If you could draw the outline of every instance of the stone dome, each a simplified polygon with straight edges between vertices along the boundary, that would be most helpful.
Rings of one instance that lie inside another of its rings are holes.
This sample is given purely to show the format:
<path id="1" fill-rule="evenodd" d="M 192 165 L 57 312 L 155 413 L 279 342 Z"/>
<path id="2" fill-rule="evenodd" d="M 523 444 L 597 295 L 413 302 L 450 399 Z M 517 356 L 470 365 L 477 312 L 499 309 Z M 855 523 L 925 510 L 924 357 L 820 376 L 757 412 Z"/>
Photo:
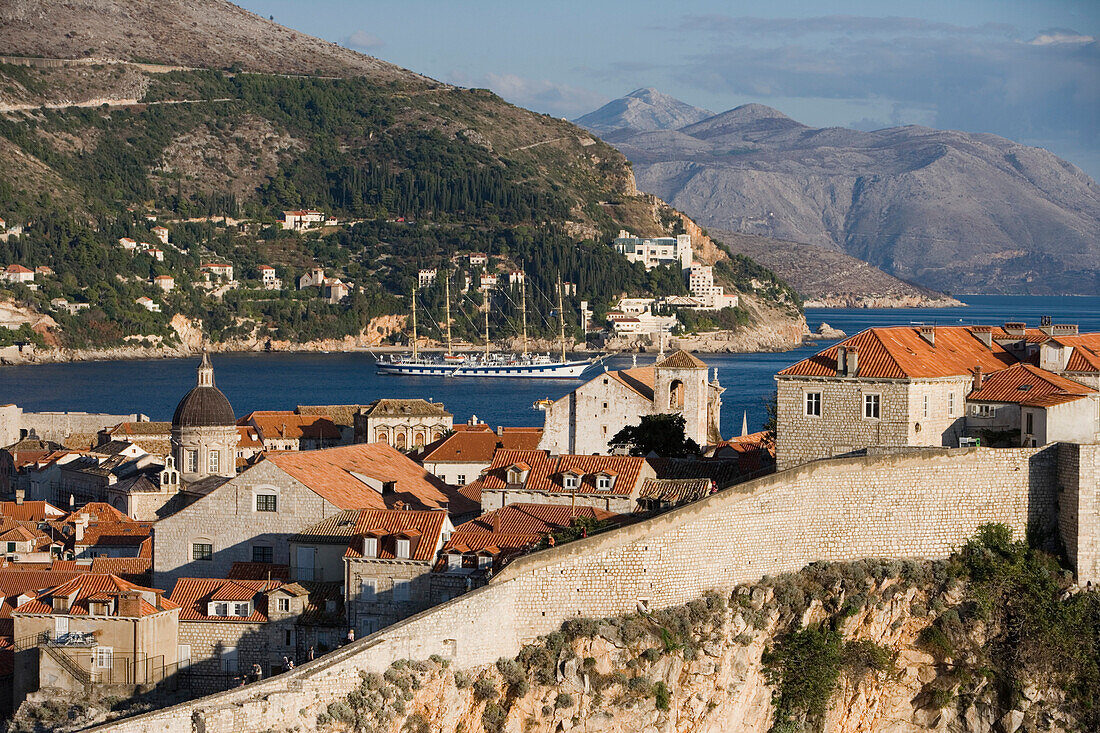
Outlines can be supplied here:
<path id="1" fill-rule="evenodd" d="M 204 350 L 198 370 L 197 386 L 188 392 L 176 407 L 172 422 L 173 427 L 208 427 L 235 426 L 236 420 L 232 407 L 224 394 L 214 386 L 213 368 L 208 355 Z"/>
<path id="2" fill-rule="evenodd" d="M 220 390 L 212 386 L 196 386 L 185 395 L 176 408 L 172 421 L 173 427 L 234 426 L 236 421 L 230 402 Z"/>

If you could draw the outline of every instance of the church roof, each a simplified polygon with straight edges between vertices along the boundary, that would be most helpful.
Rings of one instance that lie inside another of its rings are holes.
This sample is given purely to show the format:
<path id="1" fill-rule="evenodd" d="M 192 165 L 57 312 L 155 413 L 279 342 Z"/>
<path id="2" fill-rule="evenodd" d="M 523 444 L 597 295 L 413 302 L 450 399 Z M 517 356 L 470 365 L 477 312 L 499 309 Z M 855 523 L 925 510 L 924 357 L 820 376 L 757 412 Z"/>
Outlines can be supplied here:
<path id="1" fill-rule="evenodd" d="M 656 363 L 655 368 L 708 369 L 707 364 L 688 352 L 683 350 L 678 350 L 666 358 Z"/>
<path id="2" fill-rule="evenodd" d="M 372 416 L 400 416 L 447 417 L 452 416 L 445 409 L 443 403 L 436 403 L 421 399 L 397 399 L 383 398 L 370 403 L 365 410 L 365 414 Z"/>
<path id="3" fill-rule="evenodd" d="M 185 395 L 176 408 L 172 421 L 174 427 L 234 426 L 236 422 L 232 407 L 223 393 L 214 386 L 196 386 Z"/>

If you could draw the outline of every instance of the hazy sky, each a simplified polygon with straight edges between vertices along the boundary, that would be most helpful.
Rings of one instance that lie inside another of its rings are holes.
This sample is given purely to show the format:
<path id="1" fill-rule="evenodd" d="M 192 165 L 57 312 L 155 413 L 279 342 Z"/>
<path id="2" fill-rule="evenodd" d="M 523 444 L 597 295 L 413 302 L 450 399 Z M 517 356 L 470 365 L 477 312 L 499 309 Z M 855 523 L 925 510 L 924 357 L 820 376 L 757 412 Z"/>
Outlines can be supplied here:
<path id="1" fill-rule="evenodd" d="M 689 103 L 718 112 L 752 101 L 770 105 L 807 124 L 853 126 L 867 130 L 909 123 L 995 134 L 1052 150 L 1100 178 L 1100 0 L 880 0 L 856 2 L 771 0 L 742 2 L 613 0 L 534 2 L 527 0 L 404 0 L 400 3 L 346 0 L 239 0 L 242 6 L 279 22 L 453 84 L 491 88 L 511 103 L 573 119 L 639 87 L 653 87 Z"/>

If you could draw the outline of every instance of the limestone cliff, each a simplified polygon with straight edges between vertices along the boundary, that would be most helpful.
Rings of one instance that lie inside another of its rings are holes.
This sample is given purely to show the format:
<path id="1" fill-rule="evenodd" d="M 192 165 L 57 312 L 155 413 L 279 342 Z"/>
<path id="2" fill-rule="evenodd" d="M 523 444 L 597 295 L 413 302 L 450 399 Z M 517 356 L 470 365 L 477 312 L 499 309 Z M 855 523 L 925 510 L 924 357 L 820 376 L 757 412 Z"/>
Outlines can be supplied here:
<path id="1" fill-rule="evenodd" d="M 296 723 L 324 730 L 556 733 L 579 731 L 605 733 L 819 731 L 826 733 L 937 731 L 964 733 L 979 731 L 1087 730 L 1096 720 L 1087 707 L 1097 696 L 1095 618 L 1100 604 L 1095 597 L 1066 596 L 1055 564 L 1023 545 L 988 535 L 948 562 L 866 561 L 842 564 L 817 563 L 801 571 L 737 588 L 731 595 L 713 593 L 681 607 L 606 619 L 571 618 L 557 631 L 525 647 L 517 657 L 472 670 L 453 670 L 444 659 L 396 661 L 384 675 L 366 674 L 359 690 Z M 1027 595 L 1037 574 L 1053 582 L 1043 603 L 1055 604 L 1044 625 L 1012 616 L 1013 600 L 998 605 L 997 594 Z M 1033 642 L 1059 646 L 1072 618 L 1088 618 L 1081 643 L 1071 642 L 1065 664 L 1049 653 L 1026 653 Z"/>

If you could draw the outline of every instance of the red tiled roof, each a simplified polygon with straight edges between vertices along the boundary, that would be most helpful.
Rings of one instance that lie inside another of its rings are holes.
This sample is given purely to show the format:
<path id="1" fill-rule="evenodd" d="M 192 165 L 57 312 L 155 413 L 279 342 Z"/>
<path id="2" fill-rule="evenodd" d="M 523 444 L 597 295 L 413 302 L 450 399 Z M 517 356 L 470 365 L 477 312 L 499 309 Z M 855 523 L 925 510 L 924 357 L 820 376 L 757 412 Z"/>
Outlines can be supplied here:
<path id="1" fill-rule="evenodd" d="M 66 523 L 73 524 L 77 522 L 82 514 L 88 514 L 92 523 L 107 522 L 137 523 L 133 519 L 116 508 L 105 502 L 90 502 L 67 514 L 62 521 Z"/>
<path id="2" fill-rule="evenodd" d="M 134 576 L 147 574 L 151 569 L 152 557 L 97 557 L 92 559 L 90 573 L 109 573 L 121 576 Z"/>
<path id="3" fill-rule="evenodd" d="M 429 473 L 406 456 L 385 443 L 369 443 L 310 451 L 296 451 L 272 454 L 266 459 L 341 509 L 388 508 L 400 501 L 415 508 L 441 508 L 447 505 L 451 513 L 460 514 L 476 511 L 477 507 L 455 489 Z M 383 483 L 394 482 L 395 490 L 384 497 L 353 474 L 357 473 Z"/>
<path id="4" fill-rule="evenodd" d="M 654 395 L 655 374 L 653 366 L 648 366 L 616 371 L 608 371 L 607 375 L 629 388 L 647 400 L 652 400 Z"/>
<path id="5" fill-rule="evenodd" d="M 283 438 L 298 439 L 323 439 L 338 440 L 341 436 L 339 429 L 328 416 L 275 413 L 254 412 L 242 419 L 238 424 L 253 424 L 262 438 L 269 439 Z"/>
<path id="6" fill-rule="evenodd" d="M 569 470 L 583 477 L 576 491 L 580 493 L 627 495 L 631 493 L 646 462 L 643 457 L 621 456 L 593 456 L 571 455 L 551 456 L 548 451 L 534 450 L 498 450 L 489 469 L 471 485 L 479 491 L 508 488 L 506 470 L 511 466 L 522 463 L 530 467 L 527 480 L 524 486 L 526 490 L 567 493 L 572 490 L 563 489 L 560 474 Z M 603 471 L 614 471 L 618 476 L 610 491 L 601 491 L 596 488 L 594 475 Z"/>
<path id="7" fill-rule="evenodd" d="M 169 598 L 181 608 L 180 621 L 192 621 L 209 620 L 221 622 L 262 623 L 268 621 L 265 591 L 277 588 L 283 583 L 278 580 L 243 580 L 196 578 L 179 578 Z M 207 614 L 208 604 L 216 593 L 227 585 L 245 589 L 252 594 L 243 600 L 255 600 L 252 614 L 247 617 L 230 617 L 212 616 Z"/>
<path id="8" fill-rule="evenodd" d="M 1063 346 L 1072 347 L 1072 351 L 1066 365 L 1066 371 L 1075 372 L 1100 372 L 1100 333 L 1090 333 L 1074 336 L 1059 336 L 1052 339 Z"/>
<path id="9" fill-rule="evenodd" d="M 16 608 L 14 612 L 22 614 L 50 614 L 54 613 L 50 599 L 59 596 L 73 596 L 70 608 L 61 615 L 89 615 L 88 600 L 115 596 L 134 591 L 156 594 L 159 604 L 153 605 L 143 598 L 141 602 L 141 616 L 146 616 L 177 608 L 176 604 L 170 600 L 162 597 L 162 591 L 136 585 L 113 574 L 102 574 L 84 573 L 68 581 L 39 593 L 32 599 Z"/>
<path id="10" fill-rule="evenodd" d="M 249 448 L 262 449 L 262 444 L 259 439 L 258 434 L 255 428 L 250 426 L 238 426 L 238 447 Z"/>
<path id="11" fill-rule="evenodd" d="M 417 458 L 421 462 L 455 462 L 490 463 L 497 448 L 509 449 L 530 450 L 537 449 L 542 436 L 542 428 L 504 428 L 501 435 L 489 430 L 465 430 L 454 433 L 426 447 Z"/>
<path id="12" fill-rule="evenodd" d="M 140 546 L 151 537 L 152 522 L 137 522 L 132 520 L 124 522 L 96 522 L 91 524 L 85 529 L 83 539 L 73 541 L 76 546 Z"/>
<path id="13" fill-rule="evenodd" d="M 1028 364 L 1018 364 L 985 377 L 980 389 L 973 391 L 967 396 L 967 400 L 972 401 L 1011 403 L 1035 407 L 1045 407 L 1058 405 L 1084 398 L 1096 394 L 1095 390 L 1056 374 Z"/>
<path id="14" fill-rule="evenodd" d="M 551 531 L 571 526 L 575 517 L 584 517 L 599 520 L 611 519 L 621 515 L 591 506 L 578 506 L 572 509 L 567 505 L 560 505 L 525 503 L 515 503 L 487 513 L 456 527 L 454 532 L 505 534 L 515 535 L 532 534 L 540 536 Z"/>
<path id="15" fill-rule="evenodd" d="M 793 365 L 779 372 L 779 376 L 836 376 L 837 353 L 840 346 L 856 347 L 858 355 L 858 377 L 893 379 L 920 378 L 935 378 L 966 375 L 978 365 L 985 371 L 997 371 L 1015 363 L 1016 359 L 995 341 L 988 348 L 966 326 L 935 327 L 934 346 L 922 337 L 918 327 L 896 326 L 868 329 Z"/>
<path id="16" fill-rule="evenodd" d="M 33 273 L 33 271 L 21 265 L 17 264 L 12 264 L 7 267 L 7 273 L 19 273 L 17 274 Z"/>
<path id="17" fill-rule="evenodd" d="M 447 513 L 441 511 L 391 510 L 353 510 L 334 515 L 313 525 L 290 539 L 294 541 L 317 541 L 348 545 L 345 557 L 363 558 L 361 538 L 367 535 L 380 537 L 378 559 L 394 559 L 396 537 L 407 537 L 411 539 L 410 555 L 412 560 L 427 561 L 433 559 Z"/>
<path id="18" fill-rule="evenodd" d="M 0 505 L 0 515 L 23 521 L 43 521 L 47 519 L 58 519 L 65 515 L 64 511 L 44 501 L 26 501 L 19 503 L 12 501 L 2 501 Z"/>
<path id="19" fill-rule="evenodd" d="M 661 361 L 655 364 L 656 368 L 699 369 L 708 369 L 707 365 L 702 361 L 690 353 L 682 349 L 676 351 Z"/>

